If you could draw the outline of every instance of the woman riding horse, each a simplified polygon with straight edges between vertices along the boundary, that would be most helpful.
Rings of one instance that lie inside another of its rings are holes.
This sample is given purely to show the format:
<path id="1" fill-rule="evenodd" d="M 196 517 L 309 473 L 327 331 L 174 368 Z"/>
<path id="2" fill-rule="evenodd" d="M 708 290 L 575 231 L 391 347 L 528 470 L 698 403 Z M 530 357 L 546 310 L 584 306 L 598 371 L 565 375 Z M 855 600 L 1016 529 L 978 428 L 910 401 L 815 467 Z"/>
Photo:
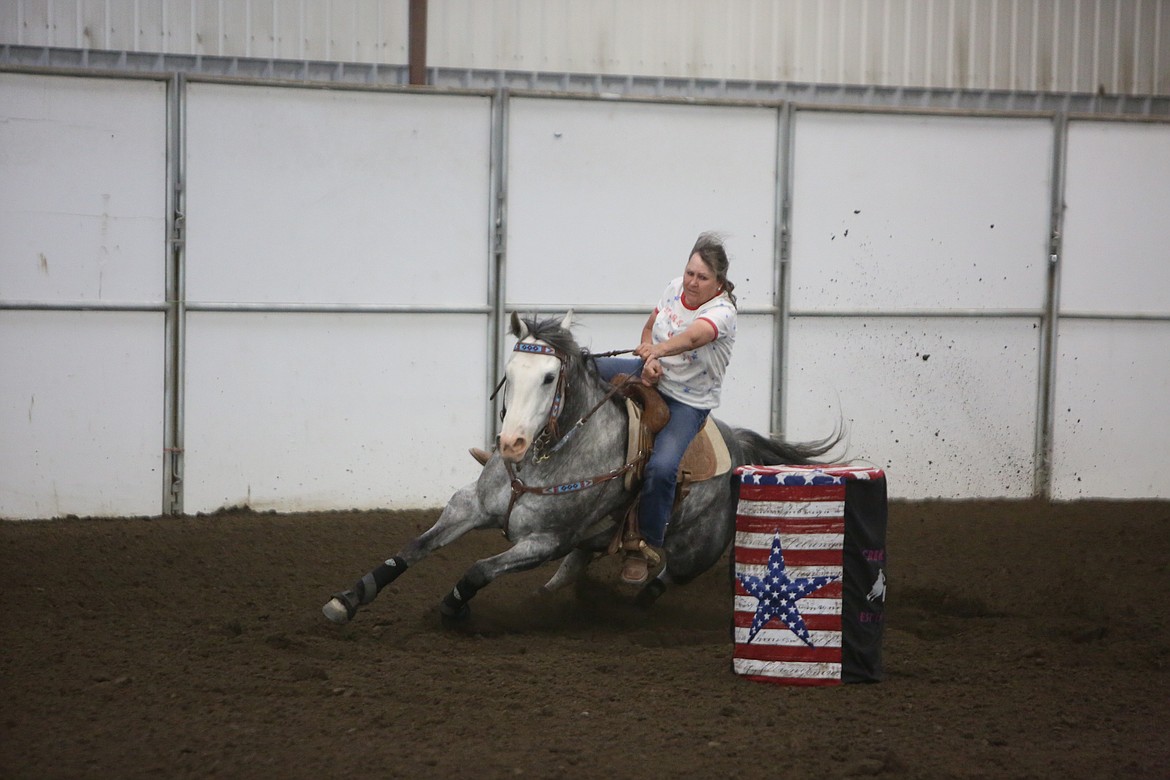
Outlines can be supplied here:
<path id="1" fill-rule="evenodd" d="M 505 369 L 506 403 L 497 452 L 475 481 L 455 491 L 434 525 L 324 604 L 321 612 L 334 623 L 345 624 L 408 569 L 473 529 L 501 529 L 512 546 L 472 565 L 439 604 L 444 621 L 467 620 L 470 599 L 501 575 L 534 568 L 560 558 L 560 566 L 543 588 L 550 593 L 577 580 L 597 554 L 609 548 L 615 532 L 615 520 L 636 498 L 621 478 L 635 467 L 640 458 L 627 459 L 628 420 L 624 407 L 612 401 L 616 386 L 608 385 L 571 335 L 572 312 L 559 321 L 522 320 L 513 313 L 511 333 L 517 340 Z M 686 584 L 718 562 L 734 535 L 738 492 L 730 475 L 695 482 L 673 516 L 668 536 L 662 516 L 644 519 L 652 540 L 663 543 L 667 563 L 639 592 L 634 603 L 648 608 L 671 586 Z M 695 360 L 671 361 L 673 351 L 689 343 L 688 333 L 699 318 L 709 337 L 701 350 L 733 335 L 734 306 L 720 314 L 694 302 L 709 294 L 708 305 L 724 296 L 732 302 L 725 264 L 703 260 L 703 247 L 713 242 L 702 238 L 687 268 L 697 273 L 674 282 L 655 316 L 644 346 L 645 375 L 666 387 L 673 361 L 683 367 Z M 746 464 L 808 464 L 834 447 L 841 439 L 839 432 L 820 442 L 792 443 L 714 420 L 734 467 Z M 687 407 L 686 389 L 717 389 L 727 357 L 724 352 L 713 377 L 702 378 L 702 365 L 695 376 L 683 372 L 678 391 Z M 656 332 L 659 314 L 677 302 L 690 321 Z M 700 268 L 715 272 L 715 293 L 711 296 L 711 283 Z M 567 432 L 557 422 L 576 421 Z M 705 418 L 708 407 L 693 406 Z"/>
<path id="2" fill-rule="evenodd" d="M 646 465 L 638 508 L 638 527 L 647 544 L 661 549 L 674 505 L 678 469 L 686 449 L 704 425 L 711 410 L 719 406 L 722 383 L 736 337 L 737 311 L 734 284 L 727 279 L 729 261 L 720 237 L 712 233 L 701 233 L 688 257 L 683 276 L 670 281 L 643 328 L 639 346 L 634 350 L 635 358 L 597 358 L 598 373 L 607 381 L 620 373 L 640 375 L 645 384 L 656 385 L 670 412 L 669 422 L 656 436 L 653 452 Z M 621 577 L 628 584 L 641 584 L 648 578 L 649 558 L 639 549 L 626 550 Z"/>

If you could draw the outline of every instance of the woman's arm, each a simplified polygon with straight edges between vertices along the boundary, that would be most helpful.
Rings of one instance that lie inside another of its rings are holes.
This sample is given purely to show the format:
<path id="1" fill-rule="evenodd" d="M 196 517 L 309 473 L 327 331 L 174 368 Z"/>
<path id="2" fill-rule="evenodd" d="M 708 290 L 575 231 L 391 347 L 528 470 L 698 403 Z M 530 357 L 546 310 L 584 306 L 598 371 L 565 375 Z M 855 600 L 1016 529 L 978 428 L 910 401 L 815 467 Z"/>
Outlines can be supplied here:
<path id="1" fill-rule="evenodd" d="M 687 329 L 665 341 L 657 344 L 649 343 L 644 340 L 635 351 L 635 354 L 647 361 L 664 357 L 676 355 L 699 348 L 715 340 L 718 334 L 714 325 L 705 319 L 700 319 L 691 324 Z"/>
<path id="2" fill-rule="evenodd" d="M 652 343 L 652 334 L 658 311 L 656 308 L 651 313 L 642 330 L 640 344 L 648 344 Z"/>
<path id="3" fill-rule="evenodd" d="M 643 328 L 639 347 L 635 349 L 635 354 L 644 357 L 644 366 L 642 372 L 642 379 L 645 384 L 656 385 L 662 376 L 662 368 L 656 358 L 646 358 L 638 351 L 652 345 L 652 333 L 658 312 L 656 308 L 651 313 Z"/>

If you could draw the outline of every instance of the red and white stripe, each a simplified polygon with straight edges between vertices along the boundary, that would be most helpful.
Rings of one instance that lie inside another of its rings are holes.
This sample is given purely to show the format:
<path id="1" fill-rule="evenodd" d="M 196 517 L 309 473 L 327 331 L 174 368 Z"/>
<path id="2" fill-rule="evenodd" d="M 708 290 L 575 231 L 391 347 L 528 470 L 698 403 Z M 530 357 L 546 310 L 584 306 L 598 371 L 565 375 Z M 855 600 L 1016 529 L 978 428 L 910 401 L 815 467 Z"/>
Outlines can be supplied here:
<path id="1" fill-rule="evenodd" d="M 834 576 L 838 579 L 796 603 L 814 644 L 810 648 L 781 619 L 774 619 L 748 642 L 748 634 L 759 602 L 745 591 L 737 578 L 735 584 L 733 670 L 755 680 L 796 685 L 829 685 L 841 682 L 841 630 L 844 524 L 844 485 L 812 485 L 790 486 L 741 484 L 734 548 L 736 574 L 760 576 L 766 573 L 773 540 L 779 532 L 788 578 Z"/>

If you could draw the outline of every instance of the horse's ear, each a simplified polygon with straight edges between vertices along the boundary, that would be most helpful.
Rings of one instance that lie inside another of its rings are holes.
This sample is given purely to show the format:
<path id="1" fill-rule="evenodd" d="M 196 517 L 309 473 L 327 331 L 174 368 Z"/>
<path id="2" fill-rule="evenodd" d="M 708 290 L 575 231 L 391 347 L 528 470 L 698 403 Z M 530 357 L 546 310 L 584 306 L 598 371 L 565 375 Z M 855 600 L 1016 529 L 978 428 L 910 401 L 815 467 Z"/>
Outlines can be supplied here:
<path id="1" fill-rule="evenodd" d="M 573 310 L 569 309 L 565 315 L 562 321 L 561 326 L 566 331 L 570 330 L 572 324 Z"/>
<path id="2" fill-rule="evenodd" d="M 521 320 L 516 312 L 512 312 L 511 317 L 511 333 L 519 340 L 521 340 L 529 335 L 529 331 L 525 322 Z"/>

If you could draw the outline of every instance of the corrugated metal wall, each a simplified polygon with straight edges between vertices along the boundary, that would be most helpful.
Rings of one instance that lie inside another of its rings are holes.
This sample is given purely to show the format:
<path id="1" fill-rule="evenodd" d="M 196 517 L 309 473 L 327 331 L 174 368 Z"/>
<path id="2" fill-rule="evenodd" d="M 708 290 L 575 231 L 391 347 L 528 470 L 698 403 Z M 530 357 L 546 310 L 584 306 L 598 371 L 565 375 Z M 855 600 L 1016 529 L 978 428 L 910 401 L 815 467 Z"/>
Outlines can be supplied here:
<path id="1" fill-rule="evenodd" d="M 434 67 L 957 89 L 1157 95 L 1170 94 L 1170 0 L 694 0 L 429 0 L 428 64 Z M 407 57 L 407 0 L 5 0 L 0 6 L 0 44 L 270 59 L 405 64 Z"/>

